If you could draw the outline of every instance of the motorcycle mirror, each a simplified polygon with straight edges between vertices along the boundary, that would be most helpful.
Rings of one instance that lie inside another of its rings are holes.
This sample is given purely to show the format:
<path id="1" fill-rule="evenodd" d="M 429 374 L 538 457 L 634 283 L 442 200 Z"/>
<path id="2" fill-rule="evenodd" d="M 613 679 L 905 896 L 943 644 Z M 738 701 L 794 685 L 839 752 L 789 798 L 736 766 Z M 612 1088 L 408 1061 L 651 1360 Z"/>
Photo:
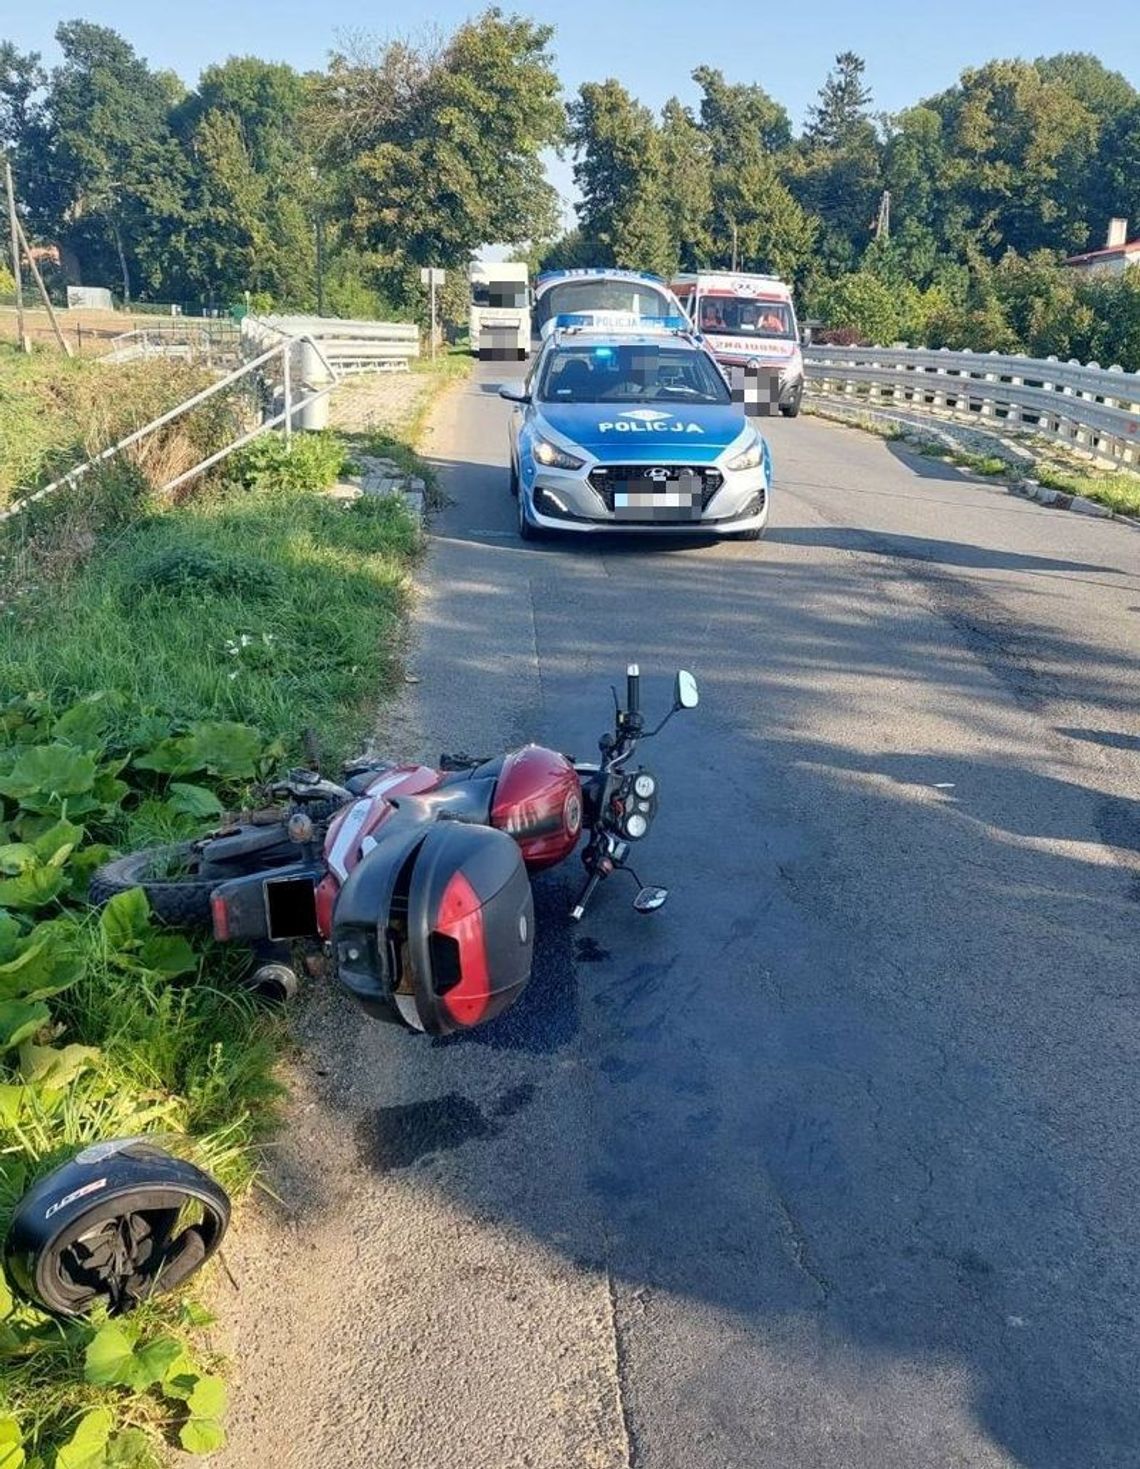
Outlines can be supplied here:
<path id="1" fill-rule="evenodd" d="M 668 890 L 660 887 L 645 886 L 641 888 L 634 900 L 633 906 L 637 912 L 645 914 L 655 912 L 664 905 L 668 897 Z"/>
<path id="2" fill-rule="evenodd" d="M 698 683 L 692 674 L 684 670 L 677 672 L 675 687 L 675 707 L 689 709 L 697 707 L 699 700 Z"/>

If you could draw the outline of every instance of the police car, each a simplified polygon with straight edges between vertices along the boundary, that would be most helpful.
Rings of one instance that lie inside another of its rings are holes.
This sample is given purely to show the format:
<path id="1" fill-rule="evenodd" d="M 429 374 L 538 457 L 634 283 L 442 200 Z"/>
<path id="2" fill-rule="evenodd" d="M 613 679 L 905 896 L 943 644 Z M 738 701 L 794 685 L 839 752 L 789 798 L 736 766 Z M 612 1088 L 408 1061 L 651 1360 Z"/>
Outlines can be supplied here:
<path id="1" fill-rule="evenodd" d="M 768 518 L 771 466 L 769 446 L 734 398 L 723 371 L 682 317 L 642 323 L 637 328 L 618 331 L 563 315 L 546 340 L 525 381 L 501 386 L 500 395 L 516 405 L 510 424 L 510 487 L 517 497 L 519 534 L 528 541 L 547 531 L 591 533 L 633 530 L 677 534 L 709 533 L 756 540 Z"/>
<path id="2" fill-rule="evenodd" d="M 681 305 L 662 277 L 649 273 L 614 267 L 594 267 L 546 271 L 534 280 L 533 335 L 544 342 L 561 318 L 572 314 L 577 321 L 618 330 L 635 327 L 644 319 L 658 319 L 683 314 Z"/>

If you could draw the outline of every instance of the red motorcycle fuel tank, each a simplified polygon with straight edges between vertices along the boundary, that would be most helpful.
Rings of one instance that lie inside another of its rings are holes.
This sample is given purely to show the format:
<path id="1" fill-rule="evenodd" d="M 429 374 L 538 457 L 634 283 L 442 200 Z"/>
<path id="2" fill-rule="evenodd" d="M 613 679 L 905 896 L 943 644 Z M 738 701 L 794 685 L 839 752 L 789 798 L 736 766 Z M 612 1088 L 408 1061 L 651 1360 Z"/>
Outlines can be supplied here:
<path id="1" fill-rule="evenodd" d="M 527 868 L 537 870 L 557 864 L 573 850 L 579 838 L 582 822 L 582 797 L 580 780 L 570 760 L 558 752 L 532 744 L 507 754 L 496 786 L 491 815 L 493 826 L 506 832 L 517 842 Z"/>

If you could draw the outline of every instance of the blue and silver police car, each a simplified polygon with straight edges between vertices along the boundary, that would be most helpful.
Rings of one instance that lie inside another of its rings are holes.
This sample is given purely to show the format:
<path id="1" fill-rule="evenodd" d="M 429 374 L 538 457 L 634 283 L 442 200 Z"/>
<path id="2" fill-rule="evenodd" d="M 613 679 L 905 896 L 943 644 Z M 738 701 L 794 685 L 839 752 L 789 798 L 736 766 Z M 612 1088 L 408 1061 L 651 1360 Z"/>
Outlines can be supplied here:
<path id="1" fill-rule="evenodd" d="M 637 531 L 759 538 L 768 520 L 772 460 L 767 442 L 747 417 L 712 355 L 681 319 L 641 324 L 637 329 L 607 330 L 563 315 L 539 352 L 525 381 L 502 385 L 500 395 L 517 405 L 509 423 L 510 487 L 517 497 L 519 533 L 525 540 L 552 531 L 587 533 Z"/>

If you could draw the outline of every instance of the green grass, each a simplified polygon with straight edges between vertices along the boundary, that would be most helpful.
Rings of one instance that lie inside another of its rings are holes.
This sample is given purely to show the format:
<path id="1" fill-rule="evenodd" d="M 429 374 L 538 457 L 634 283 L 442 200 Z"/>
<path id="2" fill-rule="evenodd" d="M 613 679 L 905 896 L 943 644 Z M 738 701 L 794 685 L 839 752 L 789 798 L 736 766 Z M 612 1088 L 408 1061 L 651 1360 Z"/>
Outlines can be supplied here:
<path id="1" fill-rule="evenodd" d="M 212 380 L 204 370 L 181 363 L 156 361 L 109 367 L 89 359 L 68 359 L 48 350 L 26 356 L 8 344 L 0 343 L 0 507 L 23 496 L 19 493 L 60 475 L 198 391 Z M 171 478 L 219 445 L 233 409 L 221 396 L 176 424 L 157 433 L 141 456 L 155 476 Z"/>
<path id="2" fill-rule="evenodd" d="M 227 476 L 182 505 L 157 505 L 137 467 L 118 465 L 10 523 L 0 537 L 0 779 L 8 779 L 21 748 L 59 743 L 57 715 L 87 697 L 113 712 L 90 748 L 107 776 L 95 813 L 84 817 L 77 853 L 66 859 L 67 888 L 15 911 L 17 941 L 26 947 L 45 933 L 69 949 L 80 971 L 52 1000 L 36 1044 L 96 1046 L 98 1056 L 59 1093 L 27 1096 L 19 1118 L 0 1117 L 0 1230 L 29 1178 L 94 1139 L 153 1131 L 171 1136 L 236 1194 L 249 1184 L 281 1094 L 274 1070 L 289 1039 L 283 1018 L 247 997 L 235 981 L 243 956 L 211 944 L 201 945 L 178 974 L 148 969 L 142 947 L 119 953 L 82 902 L 87 873 L 106 843 L 121 850 L 186 837 L 204 824 L 177 811 L 167 775 L 122 762 L 201 720 L 255 727 L 256 762 L 190 779 L 216 790 L 229 809 L 247 797 L 249 779 L 302 753 L 305 728 L 317 730 L 327 765 L 353 750 L 371 727 L 377 701 L 398 677 L 408 596 L 407 573 L 423 542 L 419 527 L 398 503 L 371 499 L 337 503 L 319 493 L 341 470 L 345 449 L 331 436 L 297 436 L 287 451 L 279 439 L 258 442 L 231 463 Z M 8 1414 L 14 1417 L 29 1457 L 55 1469 L 57 1452 L 87 1413 L 111 1413 L 114 1463 L 154 1465 L 186 1429 L 186 1408 L 161 1380 L 142 1390 L 90 1381 L 85 1352 L 99 1323 L 62 1327 L 17 1307 L 14 1316 L 0 1309 L 0 1462 Z M 178 1301 L 152 1304 L 131 1323 L 139 1342 L 184 1338 L 198 1374 L 217 1368 L 195 1334 L 196 1308 Z M 45 824 L 38 807 L 0 793 L 0 851 L 11 865 Z M 0 1084 L 20 1083 L 24 1058 L 0 1045 Z"/>
<path id="3" fill-rule="evenodd" d="M 308 724 L 322 731 L 332 755 L 342 753 L 365 719 L 366 708 L 393 680 L 400 650 L 406 567 L 419 547 L 419 530 L 398 504 L 366 499 L 342 505 L 303 489 L 263 485 L 249 492 L 215 494 L 162 514 L 144 514 L 98 547 L 78 573 L 49 596 L 32 592 L 0 613 L 0 689 L 42 688 L 57 699 L 112 689 L 136 707 L 153 707 L 172 717 L 230 719 L 253 725 L 269 737 L 281 736 L 292 751 Z M 169 568 L 181 564 L 196 573 L 171 581 Z"/>
<path id="4" fill-rule="evenodd" d="M 1116 513 L 1140 517 L 1140 475 L 1124 471 L 1117 472 L 1088 470 L 1084 472 L 1040 464 L 1034 469 L 1034 474 L 1041 484 L 1068 494 L 1081 495 L 1108 506 Z"/>

